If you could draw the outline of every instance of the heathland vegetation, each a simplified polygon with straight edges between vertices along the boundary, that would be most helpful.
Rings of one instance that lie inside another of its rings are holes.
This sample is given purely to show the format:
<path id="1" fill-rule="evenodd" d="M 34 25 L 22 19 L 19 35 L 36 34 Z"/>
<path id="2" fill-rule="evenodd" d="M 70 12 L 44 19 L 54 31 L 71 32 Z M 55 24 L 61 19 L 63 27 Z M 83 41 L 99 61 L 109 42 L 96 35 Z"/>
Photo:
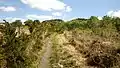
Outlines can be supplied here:
<path id="1" fill-rule="evenodd" d="M 95 68 L 93 67 L 100 68 L 120 68 L 120 18 L 116 17 L 117 18 L 108 17 L 110 16 L 104 16 L 101 21 L 95 16 L 91 16 L 89 19 L 81 18 L 74 19 L 69 21 L 64 21 L 60 19 L 58 19 L 46 20 L 41 22 L 38 20 L 28 20 L 24 22 L 24 23 L 19 20 L 17 20 L 14 22 L 10 23 L 5 20 L 4 19 L 4 23 L 0 23 L 0 68 L 41 68 L 45 67 L 50 68 Z"/>

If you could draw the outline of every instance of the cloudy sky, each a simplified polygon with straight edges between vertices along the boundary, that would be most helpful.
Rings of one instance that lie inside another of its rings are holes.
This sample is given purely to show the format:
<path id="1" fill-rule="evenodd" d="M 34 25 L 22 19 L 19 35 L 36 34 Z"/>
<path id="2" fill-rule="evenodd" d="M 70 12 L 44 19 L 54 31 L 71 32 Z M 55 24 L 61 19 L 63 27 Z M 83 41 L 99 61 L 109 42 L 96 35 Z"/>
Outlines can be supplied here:
<path id="1" fill-rule="evenodd" d="M 13 21 L 17 19 L 21 19 L 23 21 L 29 19 L 38 19 L 42 21 L 42 20 L 58 18 L 66 20 L 70 20 L 70 19 L 79 17 L 83 17 L 87 18 L 91 16 L 96 16 L 101 17 L 105 15 L 113 16 L 118 17 L 120 17 L 120 0 L 0 0 L 0 20 L 5 19 L 9 21 Z"/>

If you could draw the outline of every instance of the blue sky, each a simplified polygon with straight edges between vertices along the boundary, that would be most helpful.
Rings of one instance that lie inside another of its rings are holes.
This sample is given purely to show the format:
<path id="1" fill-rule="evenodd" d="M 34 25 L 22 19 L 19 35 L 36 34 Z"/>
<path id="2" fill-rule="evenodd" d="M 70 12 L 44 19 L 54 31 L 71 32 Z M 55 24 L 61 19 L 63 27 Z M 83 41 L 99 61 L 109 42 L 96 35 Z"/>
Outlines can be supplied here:
<path id="1" fill-rule="evenodd" d="M 43 20 L 56 18 L 60 18 L 66 20 L 73 19 L 71 18 L 84 17 L 86 18 L 92 16 L 97 16 L 101 17 L 105 15 L 115 16 L 120 17 L 120 0 L 0 0 L 0 19 L 7 19 L 13 21 L 11 20 L 22 19 L 20 20 L 33 19 L 33 20 L 36 19 Z"/>

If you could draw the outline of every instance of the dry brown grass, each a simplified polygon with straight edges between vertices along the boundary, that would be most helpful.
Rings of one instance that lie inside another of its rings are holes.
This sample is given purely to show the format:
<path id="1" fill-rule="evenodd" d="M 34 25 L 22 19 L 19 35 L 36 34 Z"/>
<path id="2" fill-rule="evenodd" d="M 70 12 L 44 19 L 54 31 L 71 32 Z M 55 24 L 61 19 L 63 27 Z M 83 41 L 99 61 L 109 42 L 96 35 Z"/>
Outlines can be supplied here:
<path id="1" fill-rule="evenodd" d="M 113 41 L 115 40 L 109 39 L 111 38 L 106 38 L 100 37 L 96 35 L 92 35 L 90 31 L 89 32 L 87 31 L 82 30 L 80 31 L 76 30 L 72 31 L 66 31 L 62 34 L 58 34 L 55 36 L 53 37 L 55 38 L 53 42 L 55 43 L 54 46 L 56 48 L 52 48 L 56 50 L 53 50 L 53 53 L 51 59 L 52 63 L 50 64 L 53 65 L 52 68 L 120 68 L 120 64 L 119 66 L 120 60 L 120 50 L 117 46 L 119 45 Z"/>

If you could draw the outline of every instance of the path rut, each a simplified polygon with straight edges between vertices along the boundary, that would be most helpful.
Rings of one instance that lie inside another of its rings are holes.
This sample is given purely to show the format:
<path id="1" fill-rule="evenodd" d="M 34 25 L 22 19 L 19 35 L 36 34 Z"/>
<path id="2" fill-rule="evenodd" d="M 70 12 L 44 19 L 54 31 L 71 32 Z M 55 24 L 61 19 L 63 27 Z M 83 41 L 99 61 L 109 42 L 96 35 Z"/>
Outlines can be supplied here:
<path id="1" fill-rule="evenodd" d="M 46 45 L 45 51 L 42 57 L 41 62 L 39 68 L 49 68 L 49 59 L 51 55 L 52 51 L 52 44 L 50 39 L 47 39 L 45 42 L 45 47 Z"/>

